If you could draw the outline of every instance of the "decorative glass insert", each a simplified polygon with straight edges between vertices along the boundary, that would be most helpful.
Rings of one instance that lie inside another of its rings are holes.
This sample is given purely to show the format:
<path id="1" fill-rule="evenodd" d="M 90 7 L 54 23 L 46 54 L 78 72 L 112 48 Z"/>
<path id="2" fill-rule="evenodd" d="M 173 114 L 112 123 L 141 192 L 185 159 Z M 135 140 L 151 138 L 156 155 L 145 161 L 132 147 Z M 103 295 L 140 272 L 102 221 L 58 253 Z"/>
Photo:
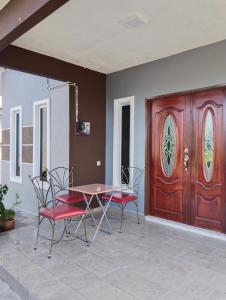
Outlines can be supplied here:
<path id="1" fill-rule="evenodd" d="M 176 156 L 176 127 L 175 122 L 173 117 L 169 114 L 164 121 L 162 139 L 162 164 L 166 175 L 169 176 L 172 174 L 174 167 Z"/>
<path id="2" fill-rule="evenodd" d="M 206 181 L 210 181 L 212 178 L 213 173 L 214 153 L 214 135 L 213 120 L 213 116 L 210 110 L 209 108 L 206 114 L 204 128 L 204 174 Z"/>

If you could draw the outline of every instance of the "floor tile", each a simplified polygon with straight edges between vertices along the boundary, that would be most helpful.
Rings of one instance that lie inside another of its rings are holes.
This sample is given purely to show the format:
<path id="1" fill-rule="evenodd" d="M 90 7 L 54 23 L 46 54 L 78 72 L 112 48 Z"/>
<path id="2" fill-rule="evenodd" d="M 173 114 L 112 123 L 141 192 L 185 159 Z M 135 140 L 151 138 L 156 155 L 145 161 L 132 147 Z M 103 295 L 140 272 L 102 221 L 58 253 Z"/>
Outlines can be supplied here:
<path id="1" fill-rule="evenodd" d="M 142 220 L 141 225 L 137 224 L 136 216 L 128 215 L 124 223 L 123 233 L 119 234 L 119 213 L 113 208 L 109 214 L 113 229 L 113 235 L 108 235 L 102 232 L 98 233 L 95 242 L 88 247 L 83 241 L 73 238 L 64 238 L 63 242 L 54 245 L 52 259 L 47 258 L 50 244 L 47 240 L 40 238 L 37 252 L 33 250 L 36 233 L 36 218 L 26 215 L 19 215 L 16 230 L 0 234 L 0 264 L 21 284 L 40 300 L 85 299 L 99 300 L 103 299 L 110 300 L 134 300 L 138 299 L 159 300 L 179 300 L 226 299 L 226 242 L 220 241 L 157 224 L 146 223 Z M 49 223 L 44 223 L 41 230 L 42 234 L 48 237 L 51 233 Z M 62 223 L 57 224 L 57 236 L 62 232 Z M 87 230 L 91 237 L 95 228 L 88 225 Z M 0 293 L 9 288 L 0 282 Z M 71 233 L 75 229 L 77 222 L 72 222 Z M 78 232 L 84 236 L 83 228 Z"/>

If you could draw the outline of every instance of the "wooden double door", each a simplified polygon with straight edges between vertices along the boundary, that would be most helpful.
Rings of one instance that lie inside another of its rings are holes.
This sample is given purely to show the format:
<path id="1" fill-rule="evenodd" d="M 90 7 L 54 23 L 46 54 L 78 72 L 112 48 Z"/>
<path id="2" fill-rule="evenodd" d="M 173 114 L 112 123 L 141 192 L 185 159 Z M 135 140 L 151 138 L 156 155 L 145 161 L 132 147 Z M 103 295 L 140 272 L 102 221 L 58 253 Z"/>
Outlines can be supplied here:
<path id="1" fill-rule="evenodd" d="M 226 113 L 225 109 L 226 99 L 226 88 L 217 88 L 204 91 L 196 92 L 185 94 L 163 97 L 149 101 L 148 107 L 149 111 L 149 162 L 148 166 L 149 172 L 149 200 L 150 214 L 159 217 L 192 225 L 224 232 L 226 231 L 225 193 L 226 155 Z"/>

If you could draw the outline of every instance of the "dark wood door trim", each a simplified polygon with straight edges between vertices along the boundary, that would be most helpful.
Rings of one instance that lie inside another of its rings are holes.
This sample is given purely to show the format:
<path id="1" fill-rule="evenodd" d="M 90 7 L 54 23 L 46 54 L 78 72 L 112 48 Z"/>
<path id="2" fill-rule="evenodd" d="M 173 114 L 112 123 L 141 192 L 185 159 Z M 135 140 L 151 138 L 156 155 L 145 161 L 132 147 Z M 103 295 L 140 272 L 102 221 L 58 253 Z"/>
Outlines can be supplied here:
<path id="1" fill-rule="evenodd" d="M 3 9 L 0 13 L 0 51 L 1 51 L 18 38 L 22 35 L 40 22 L 47 17 L 57 9 L 70 0 L 11 0 Z"/>
<path id="2" fill-rule="evenodd" d="M 223 171 L 224 181 L 223 186 L 224 184 L 224 190 L 223 195 L 224 193 L 224 199 L 226 199 L 226 157 L 224 156 L 223 155 L 224 159 L 222 163 L 223 165 Z M 223 120 L 223 149 L 226 149 L 226 117 L 224 117 Z M 226 103 L 224 103 L 223 110 L 223 116 L 226 116 Z M 226 202 L 225 200 L 223 211 L 225 217 L 226 215 Z M 224 228 L 224 232 L 226 232 L 226 216 L 224 219 L 224 225 L 223 223 Z M 226 85 L 223 89 L 223 92 L 226 100 Z"/>
<path id="3" fill-rule="evenodd" d="M 216 85 L 205 87 L 194 89 L 182 91 L 169 93 L 165 94 L 155 95 L 157 96 L 146 97 L 145 101 L 153 101 L 158 100 L 163 98 L 163 99 L 168 97 L 175 96 L 180 96 L 191 95 L 196 93 L 208 91 L 214 89 L 222 88 L 226 88 L 226 83 L 224 83 L 222 84 Z"/>
<path id="4" fill-rule="evenodd" d="M 152 153 L 152 148 L 150 135 L 152 131 L 151 118 L 152 112 L 152 108 L 151 101 L 145 101 L 145 127 L 146 132 L 145 139 L 145 190 L 145 209 L 144 213 L 145 215 L 149 215 L 150 214 L 150 210 L 149 199 L 150 193 L 151 179 L 152 177 L 150 173 L 151 172 L 150 167 L 150 153 Z"/>

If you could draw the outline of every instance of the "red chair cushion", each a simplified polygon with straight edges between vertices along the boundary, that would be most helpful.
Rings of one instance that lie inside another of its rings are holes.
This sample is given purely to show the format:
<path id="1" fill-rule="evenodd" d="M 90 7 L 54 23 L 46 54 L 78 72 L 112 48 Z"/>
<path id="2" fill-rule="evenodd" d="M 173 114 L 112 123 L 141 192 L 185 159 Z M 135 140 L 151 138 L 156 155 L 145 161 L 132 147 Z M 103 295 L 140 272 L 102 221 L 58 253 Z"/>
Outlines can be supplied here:
<path id="1" fill-rule="evenodd" d="M 71 192 L 73 193 L 70 193 L 59 195 L 56 196 L 56 200 L 59 201 L 64 202 L 62 203 L 73 204 L 78 203 L 84 201 L 84 197 L 82 193 L 75 192 Z"/>
<path id="2" fill-rule="evenodd" d="M 59 205 L 53 208 L 45 208 L 40 211 L 40 215 L 47 218 L 55 220 L 58 220 L 67 218 L 86 214 L 86 211 L 83 209 L 77 207 L 71 206 L 64 204 L 60 205 Z"/>
<path id="3" fill-rule="evenodd" d="M 112 194 L 107 194 L 101 198 L 105 199 L 103 200 L 110 200 L 110 198 L 112 202 L 121 203 L 121 204 L 137 200 L 137 197 L 136 196 L 132 194 L 126 193 L 120 192 L 122 193 L 115 193 L 114 192 L 113 197 Z M 112 198 L 110 197 L 112 196 Z"/>

